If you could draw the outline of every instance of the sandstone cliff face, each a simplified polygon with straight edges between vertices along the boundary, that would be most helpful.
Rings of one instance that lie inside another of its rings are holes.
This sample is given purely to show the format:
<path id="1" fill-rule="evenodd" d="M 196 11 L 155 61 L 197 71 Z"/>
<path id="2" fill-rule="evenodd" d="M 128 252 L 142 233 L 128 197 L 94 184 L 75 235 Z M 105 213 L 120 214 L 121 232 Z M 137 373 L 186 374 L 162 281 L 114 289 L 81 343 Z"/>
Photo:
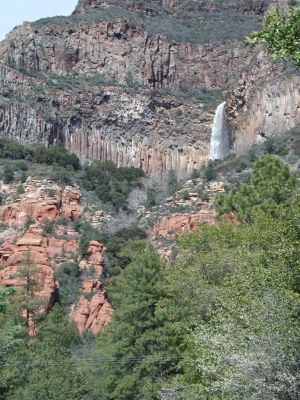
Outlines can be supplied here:
<path id="1" fill-rule="evenodd" d="M 229 96 L 227 103 L 227 115 L 231 130 L 231 134 L 232 146 L 234 150 L 240 152 L 245 150 L 255 143 L 259 143 L 267 138 L 286 131 L 297 125 L 300 121 L 300 74 L 292 70 L 292 67 L 285 67 L 278 65 L 274 65 L 265 57 L 261 57 L 249 72 L 244 74 L 239 81 L 237 87 Z"/>
<path id="2" fill-rule="evenodd" d="M 25 191 L 18 199 L 14 199 L 16 194 L 11 185 L 2 185 L 1 190 L 5 197 L 5 205 L 0 207 L 0 223 L 7 228 L 0 232 L 0 287 L 12 287 L 23 288 L 26 284 L 26 279 L 20 276 L 20 272 L 24 266 L 25 260 L 28 259 L 32 265 L 35 272 L 35 279 L 38 286 L 35 295 L 40 301 L 40 313 L 47 312 L 59 298 L 60 284 L 55 275 L 62 264 L 73 262 L 79 263 L 82 275 L 81 295 L 77 304 L 73 304 L 70 311 L 70 316 L 75 322 L 81 335 L 88 329 L 95 334 L 99 333 L 110 320 L 112 309 L 102 288 L 100 279 L 105 267 L 103 257 L 105 250 L 104 246 L 97 242 L 91 242 L 88 249 L 88 261 L 80 260 L 78 251 L 80 235 L 72 226 L 72 222 L 80 218 L 82 214 L 81 199 L 81 193 L 77 188 L 71 187 L 62 188 L 48 181 L 40 181 L 29 179 L 24 186 Z M 53 233 L 45 232 L 44 222 L 55 222 Z M 30 327 L 30 334 L 35 335 L 39 329 L 32 319 Z M 59 221 L 62 217 L 65 221 L 62 226 Z"/>

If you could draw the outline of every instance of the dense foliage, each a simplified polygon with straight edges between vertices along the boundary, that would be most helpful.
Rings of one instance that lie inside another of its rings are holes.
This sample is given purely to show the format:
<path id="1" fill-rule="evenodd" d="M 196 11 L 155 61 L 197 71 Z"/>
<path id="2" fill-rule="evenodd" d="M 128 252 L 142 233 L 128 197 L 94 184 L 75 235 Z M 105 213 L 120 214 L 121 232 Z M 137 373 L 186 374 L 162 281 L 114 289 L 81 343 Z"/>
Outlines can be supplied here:
<path id="1" fill-rule="evenodd" d="M 137 186 L 140 178 L 141 178 L 145 175 L 141 169 L 124 167 L 118 168 L 111 162 L 106 162 L 102 163 L 94 160 L 91 165 L 85 167 L 82 179 L 82 185 L 87 190 L 94 191 L 99 198 L 101 200 L 106 203 L 110 203 L 117 209 L 127 206 L 127 199 L 129 194 L 133 187 Z"/>
<path id="2" fill-rule="evenodd" d="M 272 56 L 274 60 L 282 59 L 285 60 L 292 60 L 300 69 L 300 8 L 295 8 L 290 10 L 286 13 L 278 9 L 272 13 L 267 13 L 264 20 L 264 27 L 262 31 L 253 33 L 245 39 L 246 44 L 255 45 L 261 43 L 265 44 L 268 51 Z"/>
<path id="3" fill-rule="evenodd" d="M 179 257 L 174 264 L 166 264 L 151 246 L 142 241 L 133 241 L 126 245 L 126 234 L 129 240 L 143 238 L 143 233 L 133 227 L 129 232 L 120 231 L 107 241 L 116 268 L 120 260 L 120 267 L 112 270 L 108 294 L 115 310 L 112 323 L 95 339 L 88 337 L 79 339 L 60 306 L 56 306 L 41 323 L 39 336 L 31 340 L 27 337 L 25 320 L 21 317 L 17 290 L 0 291 L 0 337 L 1 341 L 0 366 L 0 398 L 4 400 L 50 399 L 159 400 L 220 400 L 247 399 L 297 400 L 299 392 L 299 370 L 300 242 L 300 199 L 295 175 L 277 157 L 265 157 L 255 163 L 252 175 L 239 188 L 223 197 L 222 202 L 234 203 L 237 210 L 243 210 L 243 224 L 220 219 L 217 227 L 204 225 L 182 237 L 179 243 Z M 78 270 L 76 265 L 64 265 L 58 273 L 63 283 L 63 294 L 61 302 L 76 293 Z M 245 204 L 247 198 L 256 200 Z"/>
<path id="4" fill-rule="evenodd" d="M 140 185 L 140 179 L 144 177 L 144 173 L 141 169 L 130 167 L 119 168 L 112 162 L 105 162 L 95 161 L 88 165 L 81 165 L 79 158 L 74 154 L 70 153 L 67 149 L 58 146 L 50 147 L 41 146 L 33 147 L 23 145 L 10 139 L 0 138 L 0 158 L 3 165 L 2 178 L 5 183 L 10 183 L 17 180 L 22 183 L 26 182 L 27 172 L 38 176 L 41 172 L 35 165 L 45 165 L 52 167 L 45 170 L 44 176 L 63 185 L 77 183 L 81 185 L 87 190 L 95 193 L 96 195 L 103 203 L 111 205 L 115 211 L 128 206 L 128 196 L 132 189 Z M 8 160 L 19 160 L 10 164 L 6 164 Z"/>
<path id="5" fill-rule="evenodd" d="M 216 207 L 219 216 L 228 213 L 233 212 L 240 221 L 250 221 L 252 215 L 258 209 L 263 209 L 266 213 L 274 216 L 277 211 L 290 206 L 291 195 L 298 185 L 298 180 L 295 173 L 291 172 L 288 166 L 284 164 L 281 160 L 273 156 L 266 156 L 254 163 L 253 172 L 249 179 L 249 182 L 243 183 L 237 187 L 231 190 L 229 194 L 219 196 L 216 201 Z"/>

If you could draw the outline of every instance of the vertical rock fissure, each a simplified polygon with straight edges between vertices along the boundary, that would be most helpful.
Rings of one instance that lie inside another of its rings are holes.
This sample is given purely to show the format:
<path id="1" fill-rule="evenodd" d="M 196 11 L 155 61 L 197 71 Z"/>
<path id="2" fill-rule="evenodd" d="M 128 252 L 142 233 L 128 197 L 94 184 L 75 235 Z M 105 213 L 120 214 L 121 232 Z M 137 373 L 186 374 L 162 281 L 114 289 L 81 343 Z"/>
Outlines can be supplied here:
<path id="1" fill-rule="evenodd" d="M 213 123 L 212 133 L 210 147 L 210 153 L 209 160 L 223 159 L 228 153 L 230 149 L 229 132 L 229 128 L 227 123 L 225 114 L 226 108 L 226 102 L 223 102 L 217 107 Z"/>

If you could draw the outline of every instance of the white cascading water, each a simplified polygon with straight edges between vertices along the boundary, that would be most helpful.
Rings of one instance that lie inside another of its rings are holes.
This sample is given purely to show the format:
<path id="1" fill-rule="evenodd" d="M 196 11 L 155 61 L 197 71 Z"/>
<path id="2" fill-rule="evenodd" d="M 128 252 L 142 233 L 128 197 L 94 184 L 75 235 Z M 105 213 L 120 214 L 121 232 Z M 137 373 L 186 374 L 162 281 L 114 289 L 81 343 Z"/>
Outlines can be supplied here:
<path id="1" fill-rule="evenodd" d="M 214 119 L 210 146 L 210 153 L 209 160 L 223 159 L 228 153 L 230 149 L 229 134 L 229 130 L 225 115 L 226 106 L 226 102 L 224 102 L 217 107 Z"/>

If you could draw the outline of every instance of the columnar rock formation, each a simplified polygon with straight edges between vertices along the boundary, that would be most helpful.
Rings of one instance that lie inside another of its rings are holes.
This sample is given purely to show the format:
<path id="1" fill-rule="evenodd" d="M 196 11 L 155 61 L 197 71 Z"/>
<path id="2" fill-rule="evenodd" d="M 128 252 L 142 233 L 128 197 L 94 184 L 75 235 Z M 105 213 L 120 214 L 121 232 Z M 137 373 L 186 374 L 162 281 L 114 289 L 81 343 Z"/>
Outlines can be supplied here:
<path id="1" fill-rule="evenodd" d="M 47 144 L 62 143 L 85 160 L 96 159 L 104 161 L 112 160 L 119 166 L 129 165 L 142 168 L 147 172 L 159 176 L 171 168 L 178 170 L 180 176 L 185 176 L 195 168 L 199 168 L 206 161 L 209 150 L 210 131 L 213 114 L 202 102 L 146 91 L 112 87 L 87 87 L 85 91 L 56 90 L 39 79 L 30 77 L 2 65 L 0 75 L 7 95 L 0 100 L 0 130 L 5 134 L 28 143 L 42 143 Z M 21 91 L 31 102 L 15 101 L 13 93 Z M 51 105 L 45 110 L 45 104 Z"/>
<path id="2" fill-rule="evenodd" d="M 280 132 L 296 123 L 299 119 L 296 105 L 298 80 L 294 75 L 290 82 L 278 84 L 278 77 L 269 77 L 266 86 L 260 77 L 265 71 L 253 68 L 257 55 L 243 45 L 242 38 L 253 30 L 259 29 L 263 13 L 267 8 L 276 5 L 287 6 L 288 0 L 233 0 L 222 2 L 217 0 L 203 1 L 152 0 L 146 1 L 80 0 L 73 16 L 49 18 L 32 23 L 27 22 L 11 31 L 0 45 L 0 134 L 28 143 L 59 144 L 66 146 L 85 160 L 112 160 L 119 166 L 133 166 L 143 168 L 147 173 L 161 177 L 170 169 L 177 170 L 180 178 L 185 177 L 205 163 L 209 157 L 211 131 L 215 109 L 225 98 L 227 91 L 235 87 L 242 73 L 243 78 L 229 100 L 227 109 L 232 131 L 232 146 L 239 151 L 252 142 L 257 131 L 271 130 L 275 127 Z M 247 107 L 239 105 L 240 97 L 247 98 Z M 284 122 L 275 116 L 278 106 Z M 245 74 L 245 69 L 253 72 Z"/>
<path id="3" fill-rule="evenodd" d="M 269 59 L 261 58 L 248 73 L 244 73 L 239 81 L 237 86 L 233 92 L 229 95 L 227 102 L 227 117 L 231 130 L 231 136 L 232 146 L 235 151 L 240 152 L 245 150 L 255 143 L 259 143 L 263 141 L 267 138 L 284 132 L 294 127 L 300 123 L 300 75 L 295 72 L 291 66 L 287 67 L 272 64 Z"/>

